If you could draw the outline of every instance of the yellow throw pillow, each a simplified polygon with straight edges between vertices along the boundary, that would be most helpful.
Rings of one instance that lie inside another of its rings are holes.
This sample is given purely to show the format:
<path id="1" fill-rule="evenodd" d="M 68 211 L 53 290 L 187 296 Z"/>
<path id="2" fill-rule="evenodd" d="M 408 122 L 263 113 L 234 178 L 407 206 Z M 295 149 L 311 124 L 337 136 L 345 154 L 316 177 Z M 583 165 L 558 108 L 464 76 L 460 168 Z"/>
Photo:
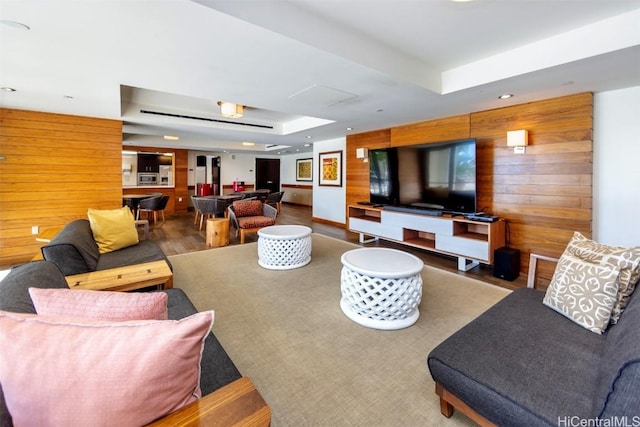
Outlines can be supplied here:
<path id="1" fill-rule="evenodd" d="M 139 240 L 134 218 L 132 213 L 128 207 L 124 207 L 119 209 L 108 210 L 88 209 L 88 216 L 94 239 L 98 245 L 101 254 L 110 252 L 130 246 L 138 244 Z"/>

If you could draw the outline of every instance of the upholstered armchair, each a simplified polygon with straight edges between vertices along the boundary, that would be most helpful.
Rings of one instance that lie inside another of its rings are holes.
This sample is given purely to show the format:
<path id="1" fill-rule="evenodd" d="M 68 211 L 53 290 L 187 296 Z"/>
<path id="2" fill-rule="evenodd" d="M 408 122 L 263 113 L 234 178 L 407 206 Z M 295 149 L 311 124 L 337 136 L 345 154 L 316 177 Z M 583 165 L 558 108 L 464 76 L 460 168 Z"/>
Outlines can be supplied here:
<path id="1" fill-rule="evenodd" d="M 235 201 L 229 206 L 228 211 L 231 222 L 236 230 L 236 236 L 240 233 L 240 241 L 242 245 L 245 241 L 245 233 L 253 233 L 264 227 L 274 225 L 276 221 L 277 210 L 271 206 L 258 200 L 253 200 L 245 201 Z"/>

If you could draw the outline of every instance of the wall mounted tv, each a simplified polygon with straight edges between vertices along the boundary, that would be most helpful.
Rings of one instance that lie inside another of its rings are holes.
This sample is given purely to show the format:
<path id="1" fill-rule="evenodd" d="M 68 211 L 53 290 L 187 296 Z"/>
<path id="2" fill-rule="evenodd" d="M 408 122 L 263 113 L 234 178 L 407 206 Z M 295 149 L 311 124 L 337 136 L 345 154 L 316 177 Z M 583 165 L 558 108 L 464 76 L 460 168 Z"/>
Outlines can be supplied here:
<path id="1" fill-rule="evenodd" d="M 399 206 L 418 209 L 433 209 L 456 213 L 471 213 L 476 211 L 476 139 L 461 140 L 379 149 L 369 151 L 370 190 L 370 202 L 376 204 Z"/>

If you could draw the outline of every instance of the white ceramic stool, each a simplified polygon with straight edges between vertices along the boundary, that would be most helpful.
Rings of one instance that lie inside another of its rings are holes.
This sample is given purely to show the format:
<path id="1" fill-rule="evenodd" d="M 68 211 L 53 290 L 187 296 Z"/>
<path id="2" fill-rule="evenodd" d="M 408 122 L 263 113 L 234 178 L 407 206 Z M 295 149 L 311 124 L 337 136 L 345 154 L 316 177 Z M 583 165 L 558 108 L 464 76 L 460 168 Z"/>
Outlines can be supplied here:
<path id="1" fill-rule="evenodd" d="M 267 269 L 282 270 L 298 268 L 308 264 L 311 260 L 311 251 L 312 247 L 311 238 L 311 228 L 305 226 L 295 225 L 276 225 L 262 228 L 258 232 L 258 251 L 259 265 Z"/>
<path id="2" fill-rule="evenodd" d="M 370 328 L 389 330 L 405 328 L 414 324 L 419 318 L 418 306 L 421 302 L 422 290 L 422 279 L 421 274 L 424 264 L 418 257 L 402 251 L 384 248 L 363 248 L 345 252 L 342 256 L 341 289 L 342 295 L 340 306 L 345 315 L 355 322 Z"/>

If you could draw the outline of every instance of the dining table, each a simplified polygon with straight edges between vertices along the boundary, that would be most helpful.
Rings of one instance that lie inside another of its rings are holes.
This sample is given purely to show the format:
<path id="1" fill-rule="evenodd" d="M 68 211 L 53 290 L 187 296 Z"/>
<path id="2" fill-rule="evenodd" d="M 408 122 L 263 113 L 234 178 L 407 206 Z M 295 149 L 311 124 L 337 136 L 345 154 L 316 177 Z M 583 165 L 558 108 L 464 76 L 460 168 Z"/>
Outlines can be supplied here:
<path id="1" fill-rule="evenodd" d="M 131 210 L 135 218 L 137 218 L 137 213 L 140 201 L 154 196 L 150 194 L 125 194 L 122 196 L 123 202 L 123 206 L 128 206 Z"/>
<path id="2" fill-rule="evenodd" d="M 216 195 L 202 196 L 205 198 L 210 198 L 227 201 L 228 203 L 233 202 L 233 201 L 242 199 L 243 195 L 234 195 L 228 194 L 230 195 Z"/>

